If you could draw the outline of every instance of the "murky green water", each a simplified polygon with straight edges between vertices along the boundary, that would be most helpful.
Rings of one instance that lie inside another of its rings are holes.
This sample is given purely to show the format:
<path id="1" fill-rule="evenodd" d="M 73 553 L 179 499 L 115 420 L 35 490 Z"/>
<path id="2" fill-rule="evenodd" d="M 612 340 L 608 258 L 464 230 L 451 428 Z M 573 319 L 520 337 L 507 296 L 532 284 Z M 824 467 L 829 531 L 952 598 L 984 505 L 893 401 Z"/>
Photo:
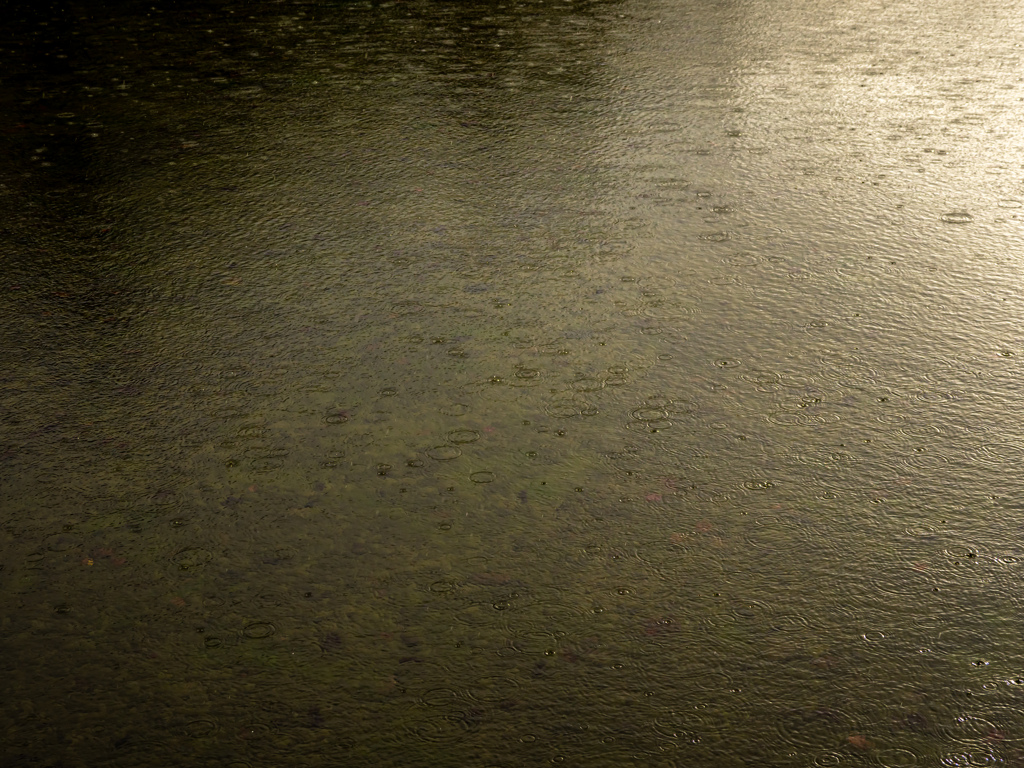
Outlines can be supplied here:
<path id="1" fill-rule="evenodd" d="M 967 766 L 1024 764 L 1024 656 L 1021 651 L 1023 334 L 1024 13 L 1016 3 L 606 0 L 602 2 L 197 3 L 49 9 L 39 4 L 0 10 L 0 539 L 4 765 L 435 766 Z"/>

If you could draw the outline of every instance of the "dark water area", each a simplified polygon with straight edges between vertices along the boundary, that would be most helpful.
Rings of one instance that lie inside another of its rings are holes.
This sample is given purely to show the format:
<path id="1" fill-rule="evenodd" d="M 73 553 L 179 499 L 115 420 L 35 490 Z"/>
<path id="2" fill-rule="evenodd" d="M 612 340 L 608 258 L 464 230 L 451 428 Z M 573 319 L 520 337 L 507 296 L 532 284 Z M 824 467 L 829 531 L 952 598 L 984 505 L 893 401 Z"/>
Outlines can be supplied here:
<path id="1" fill-rule="evenodd" d="M 1018 3 L 598 0 L 587 2 L 149 2 L 9 3 L 0 8 L 0 759 L 2 766 L 744 766 L 1024 766 L 1022 387 L 1024 232 L 1024 11 Z"/>

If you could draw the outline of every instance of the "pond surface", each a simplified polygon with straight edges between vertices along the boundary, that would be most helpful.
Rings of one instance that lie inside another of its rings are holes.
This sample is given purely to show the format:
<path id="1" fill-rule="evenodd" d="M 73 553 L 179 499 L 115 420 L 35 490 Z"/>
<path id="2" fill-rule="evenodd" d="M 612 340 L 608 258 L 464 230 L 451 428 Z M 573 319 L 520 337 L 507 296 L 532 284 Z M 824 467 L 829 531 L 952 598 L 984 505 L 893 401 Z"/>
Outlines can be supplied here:
<path id="1" fill-rule="evenodd" d="M 1024 246 L 1024 13 L 1016 1 L 596 0 L 589 2 L 225 2 L 7 5 L 0 33 L 0 537 L 4 766 L 231 766 L 967 766 L 1024 764 L 1024 655 L 1021 650 Z"/>

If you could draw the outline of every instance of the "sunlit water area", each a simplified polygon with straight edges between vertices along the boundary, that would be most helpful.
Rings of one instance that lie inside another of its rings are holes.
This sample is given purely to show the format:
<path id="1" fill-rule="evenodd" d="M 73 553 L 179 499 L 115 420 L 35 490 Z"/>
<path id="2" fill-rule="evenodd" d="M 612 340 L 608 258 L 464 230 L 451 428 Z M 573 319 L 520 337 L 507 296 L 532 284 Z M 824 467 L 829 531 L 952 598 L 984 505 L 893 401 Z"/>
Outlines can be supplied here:
<path id="1" fill-rule="evenodd" d="M 466 767 L 1024 766 L 1024 385 L 1024 7 L 1014 0 L 563 0 L 82 2 L 0 6 L 0 764 L 5 766 Z"/>

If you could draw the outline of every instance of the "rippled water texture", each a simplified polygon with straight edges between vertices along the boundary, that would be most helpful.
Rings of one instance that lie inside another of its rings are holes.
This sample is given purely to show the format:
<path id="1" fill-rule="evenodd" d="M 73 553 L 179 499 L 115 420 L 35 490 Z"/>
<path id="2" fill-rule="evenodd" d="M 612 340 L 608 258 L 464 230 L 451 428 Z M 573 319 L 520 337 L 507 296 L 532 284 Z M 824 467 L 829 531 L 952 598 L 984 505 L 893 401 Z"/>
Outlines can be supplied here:
<path id="1" fill-rule="evenodd" d="M 0 12 L 0 617 L 4 766 L 441 766 L 967 766 L 1024 764 L 1024 657 L 1021 653 L 1024 244 L 1024 12 L 1019 2 L 744 0 L 156 3 L 7 4 Z"/>

